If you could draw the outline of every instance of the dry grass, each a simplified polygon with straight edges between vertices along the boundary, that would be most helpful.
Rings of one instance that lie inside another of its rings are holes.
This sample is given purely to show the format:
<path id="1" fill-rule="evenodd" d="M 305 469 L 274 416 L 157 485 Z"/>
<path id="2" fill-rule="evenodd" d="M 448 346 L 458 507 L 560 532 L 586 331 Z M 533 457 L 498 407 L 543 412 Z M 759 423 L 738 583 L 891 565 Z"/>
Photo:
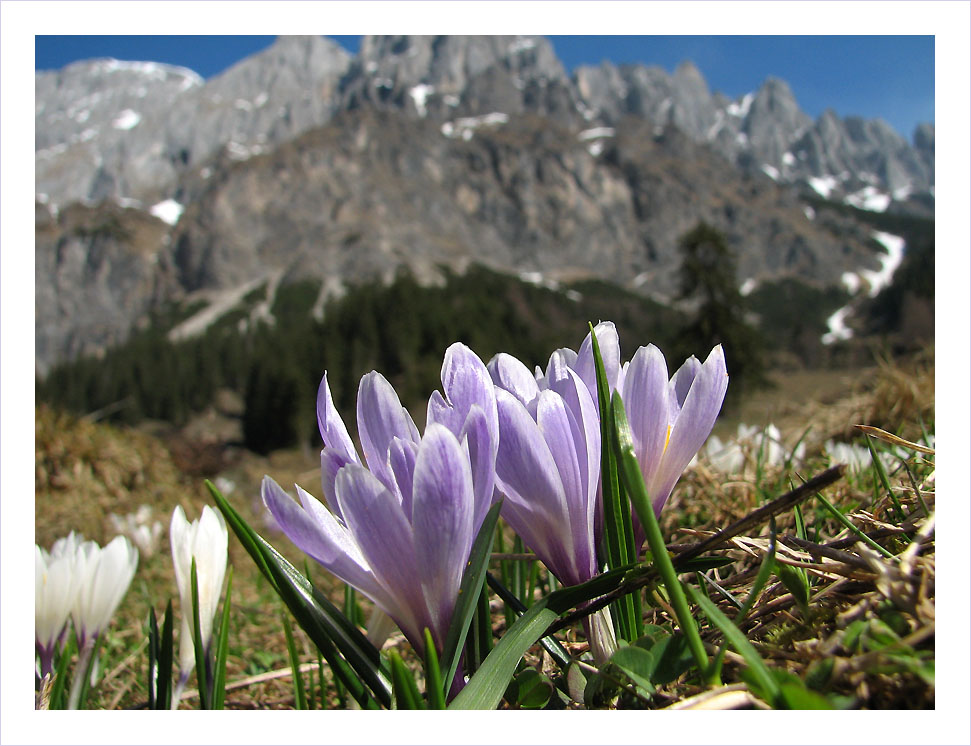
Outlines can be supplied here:
<path id="1" fill-rule="evenodd" d="M 808 617 L 776 577 L 766 586 L 741 628 L 770 665 L 791 672 L 849 706 L 877 708 L 934 707 L 934 523 L 925 518 L 914 488 L 934 513 L 933 466 L 917 455 L 892 477 L 894 491 L 908 518 L 902 522 L 892 513 L 892 504 L 868 478 L 846 478 L 825 491 L 827 498 L 849 514 L 854 524 L 906 559 L 889 561 L 862 544 L 844 541 L 848 532 L 810 499 L 804 511 L 812 545 L 829 545 L 828 555 L 782 537 L 794 535 L 793 513 L 777 516 L 779 561 L 804 567 L 813 585 Z M 148 435 L 69 417 L 40 407 L 36 415 L 36 542 L 44 547 L 73 529 L 104 544 L 114 534 L 107 515 L 130 513 L 145 503 L 166 527 L 174 505 L 184 504 L 191 519 L 210 499 L 199 477 L 187 477 L 160 441 Z M 748 412 L 763 412 L 793 438 L 811 424 L 809 459 L 830 438 L 861 440 L 853 424 L 873 424 L 912 440 L 921 438 L 921 423 L 932 433 L 934 420 L 933 351 L 900 365 L 881 365 L 855 380 L 838 398 L 830 391 L 814 401 L 775 391 L 747 404 Z M 230 561 L 234 571 L 226 707 L 230 709 L 273 709 L 293 707 L 293 692 L 280 616 L 282 605 L 235 539 L 230 539 Z M 165 537 L 154 556 L 142 557 L 137 575 L 107 635 L 101 663 L 104 676 L 89 705 L 108 709 L 140 707 L 146 702 L 145 622 L 152 605 L 160 615 L 169 596 L 178 598 Z M 695 542 L 790 488 L 793 473 L 767 469 L 757 485 L 750 475 L 723 475 L 702 463 L 684 477 L 663 516 L 662 528 L 673 545 Z M 284 487 L 296 482 L 319 493 L 316 454 L 289 452 L 262 458 L 247 456 L 222 473 L 227 496 L 243 516 L 300 568 L 304 557 L 266 524 L 258 498 L 258 481 L 268 472 Z M 736 561 L 709 576 L 740 600 L 747 595 L 766 546 L 768 528 L 763 526 L 735 539 L 725 552 Z M 722 679 L 733 686 L 699 703 L 709 706 L 760 706 L 739 684 L 740 659 L 729 651 Z M 661 688 L 650 706 L 694 703 L 686 699 L 703 691 L 683 678 Z M 311 576 L 339 603 L 343 592 L 325 572 L 314 565 Z M 674 628 L 662 602 L 649 608 L 647 623 Z M 296 630 L 304 661 L 315 661 L 317 656 L 303 634 Z M 586 645 L 571 629 L 560 636 L 575 653 Z M 817 457 L 798 471 L 806 478 L 824 465 Z M 717 634 L 706 627 L 702 633 L 713 651 L 721 642 Z M 541 667 L 550 665 L 538 648 L 526 659 Z M 495 633 L 505 628 L 501 607 L 495 607 Z M 638 706 L 622 697 L 612 706 Z M 732 606 L 721 598 L 722 609 L 732 617 Z M 182 707 L 196 707 L 190 696 Z"/>

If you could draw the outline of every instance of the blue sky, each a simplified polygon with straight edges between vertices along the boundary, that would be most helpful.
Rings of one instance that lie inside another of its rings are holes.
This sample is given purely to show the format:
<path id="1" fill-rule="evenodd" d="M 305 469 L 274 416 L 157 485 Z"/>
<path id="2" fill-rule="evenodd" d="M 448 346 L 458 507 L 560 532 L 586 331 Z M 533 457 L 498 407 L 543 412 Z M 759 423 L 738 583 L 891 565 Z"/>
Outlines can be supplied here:
<path id="1" fill-rule="evenodd" d="M 770 36 L 549 36 L 566 69 L 606 61 L 658 65 L 670 72 L 683 60 L 689 59 L 700 68 L 710 88 L 733 98 L 757 89 L 768 75 L 788 81 L 802 109 L 815 119 L 828 107 L 842 116 L 856 115 L 884 119 L 909 140 L 917 123 L 934 121 L 934 36 Z M 185 66 L 208 78 L 243 58 L 272 44 L 273 36 L 85 36 L 35 36 L 35 69 L 56 69 L 79 59 L 108 56 L 128 60 L 148 60 Z M 359 36 L 335 36 L 336 41 L 356 53 Z"/>

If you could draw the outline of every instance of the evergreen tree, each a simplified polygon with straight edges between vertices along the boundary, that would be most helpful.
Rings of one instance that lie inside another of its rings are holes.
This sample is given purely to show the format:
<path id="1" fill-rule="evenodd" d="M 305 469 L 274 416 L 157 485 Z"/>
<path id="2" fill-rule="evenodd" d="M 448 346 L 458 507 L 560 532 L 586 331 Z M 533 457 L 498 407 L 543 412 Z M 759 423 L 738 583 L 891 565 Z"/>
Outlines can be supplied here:
<path id="1" fill-rule="evenodd" d="M 732 379 L 728 395 L 733 399 L 750 389 L 767 383 L 764 370 L 764 346 L 758 331 L 745 320 L 745 304 L 740 292 L 736 275 L 736 260 L 723 234 L 703 221 L 679 239 L 679 247 L 683 257 L 679 273 L 679 299 L 697 304 L 692 318 L 682 330 L 680 340 L 683 346 L 677 359 L 693 354 L 702 358 L 715 344 L 723 344 L 729 372 Z"/>

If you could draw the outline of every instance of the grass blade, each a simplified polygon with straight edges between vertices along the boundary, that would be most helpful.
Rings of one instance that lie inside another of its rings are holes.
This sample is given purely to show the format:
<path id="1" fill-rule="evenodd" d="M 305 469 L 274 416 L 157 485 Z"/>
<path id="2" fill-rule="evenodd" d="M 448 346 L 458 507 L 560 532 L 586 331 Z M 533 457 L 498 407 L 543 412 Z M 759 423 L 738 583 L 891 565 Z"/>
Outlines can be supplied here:
<path id="1" fill-rule="evenodd" d="M 511 611 L 518 617 L 522 615 L 527 611 L 527 607 L 508 589 L 497 579 L 489 573 L 487 580 L 488 583 Z M 540 638 L 539 642 L 564 671 L 573 660 L 560 642 L 550 635 Z"/>
<path id="2" fill-rule="evenodd" d="M 233 569 L 231 565 L 229 569 L 221 619 L 218 632 L 218 637 L 215 638 L 216 644 L 213 678 L 212 709 L 217 710 L 223 710 L 225 694 L 226 670 L 226 661 L 228 653 L 228 632 L 231 603 L 231 596 L 233 573 Z"/>
<path id="3" fill-rule="evenodd" d="M 717 607 L 714 603 L 699 591 L 689 585 L 684 587 L 694 603 L 698 605 L 715 627 L 719 629 L 731 645 L 743 658 L 758 684 L 774 705 L 778 704 L 780 700 L 780 689 L 777 681 L 754 647 L 745 636 Z"/>
<path id="4" fill-rule="evenodd" d="M 879 481 L 889 497 L 895 509 L 899 521 L 903 522 L 906 518 L 901 504 L 892 489 L 883 463 L 878 454 L 870 434 L 865 432 L 865 437 L 870 454 L 872 463 Z"/>
<path id="5" fill-rule="evenodd" d="M 197 571 L 195 558 L 193 556 L 191 567 L 191 589 L 193 636 L 193 645 L 195 654 L 196 674 L 201 709 L 206 710 L 210 709 L 210 679 L 208 675 L 209 671 L 208 663 L 201 637 L 201 625 L 199 603 Z"/>
<path id="6" fill-rule="evenodd" d="M 768 548 L 761 562 L 757 575 L 745 600 L 735 616 L 735 625 L 740 624 L 749 613 L 762 590 L 768 582 L 775 566 L 775 558 L 777 539 L 775 520 L 773 516 L 770 520 L 770 534 Z M 727 645 L 727 640 L 720 648 L 711 664 L 715 675 L 720 676 L 722 663 Z"/>
<path id="7" fill-rule="evenodd" d="M 857 527 L 837 508 L 824 497 L 820 493 L 816 493 L 816 497 L 837 521 L 850 530 L 856 537 L 887 558 L 892 559 L 894 555 L 865 534 Z"/>
<path id="8" fill-rule="evenodd" d="M 489 607 L 489 592 L 487 586 L 483 585 L 480 591 L 464 647 L 465 652 L 464 665 L 465 671 L 470 675 L 476 671 L 493 647 L 491 620 L 491 615 Z"/>
<path id="9" fill-rule="evenodd" d="M 147 683 L 148 699 L 148 709 L 152 710 L 156 709 L 156 681 L 157 663 L 159 643 L 159 634 L 156 615 L 153 607 L 150 608 L 148 639 L 148 677 Z"/>
<path id="10" fill-rule="evenodd" d="M 171 702 L 172 680 L 173 638 L 172 602 L 169 600 L 160 632 L 154 608 L 150 609 L 149 629 L 148 702 L 148 709 L 161 710 L 168 710 Z"/>
<path id="11" fill-rule="evenodd" d="M 167 605 L 162 627 L 158 663 L 159 669 L 157 683 L 157 703 L 158 709 L 169 710 L 172 702 L 172 674 L 174 659 L 174 615 L 172 602 L 170 598 Z"/>
<path id="12" fill-rule="evenodd" d="M 451 702 L 448 709 L 492 710 L 499 704 L 522 657 L 557 617 L 557 613 L 548 607 L 549 596 L 534 603 L 506 632 L 465 687 Z"/>
<path id="13" fill-rule="evenodd" d="M 300 664 L 291 625 L 286 612 L 282 612 L 281 616 L 292 673 L 296 710 L 307 710 L 308 706 L 307 701 L 303 678 L 300 669 Z"/>
<path id="14" fill-rule="evenodd" d="M 493 709 L 498 705 L 524 654 L 536 641 L 545 636 L 547 629 L 560 615 L 577 606 L 600 596 L 620 586 L 634 567 L 628 566 L 603 573 L 582 584 L 561 589 L 535 602 L 509 628 L 465 687 L 449 705 L 449 709 Z"/>

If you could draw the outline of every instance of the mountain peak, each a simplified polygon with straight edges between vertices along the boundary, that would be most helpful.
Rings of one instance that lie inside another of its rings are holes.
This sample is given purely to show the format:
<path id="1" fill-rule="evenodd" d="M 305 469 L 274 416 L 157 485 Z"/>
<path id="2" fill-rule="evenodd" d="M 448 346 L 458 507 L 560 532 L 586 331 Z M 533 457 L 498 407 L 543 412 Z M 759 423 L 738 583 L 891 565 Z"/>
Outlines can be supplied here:
<path id="1" fill-rule="evenodd" d="M 346 50 L 334 41 L 321 36 L 309 35 L 278 36 L 269 47 L 248 57 L 221 73 L 217 78 L 240 76 L 241 71 L 245 71 L 242 77 L 251 77 L 254 69 L 260 68 L 266 71 L 284 69 L 291 71 L 297 79 L 312 79 L 337 72 L 342 74 L 350 64 L 351 56 Z M 272 77 L 277 73 L 268 73 Z"/>

